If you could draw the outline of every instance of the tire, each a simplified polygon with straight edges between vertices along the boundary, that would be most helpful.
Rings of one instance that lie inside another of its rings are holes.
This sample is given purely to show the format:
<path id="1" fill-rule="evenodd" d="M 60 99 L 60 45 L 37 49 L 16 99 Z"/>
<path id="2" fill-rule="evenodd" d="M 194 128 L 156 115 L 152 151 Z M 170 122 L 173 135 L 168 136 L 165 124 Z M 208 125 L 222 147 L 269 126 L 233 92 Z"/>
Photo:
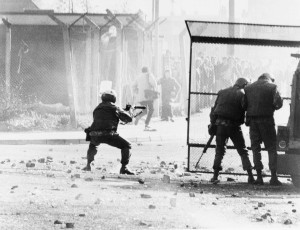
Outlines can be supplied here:
<path id="1" fill-rule="evenodd" d="M 291 175 L 292 181 L 295 187 L 300 188 L 300 175 Z"/>

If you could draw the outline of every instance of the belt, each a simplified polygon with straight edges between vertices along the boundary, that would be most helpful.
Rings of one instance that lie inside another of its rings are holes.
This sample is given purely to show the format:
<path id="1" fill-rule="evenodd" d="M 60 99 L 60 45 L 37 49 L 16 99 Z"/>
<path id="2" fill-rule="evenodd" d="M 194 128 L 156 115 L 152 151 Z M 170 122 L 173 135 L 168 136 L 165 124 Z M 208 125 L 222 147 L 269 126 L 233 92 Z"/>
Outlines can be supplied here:
<path id="1" fill-rule="evenodd" d="M 112 136 L 116 134 L 116 131 L 92 131 L 88 134 L 91 136 Z"/>

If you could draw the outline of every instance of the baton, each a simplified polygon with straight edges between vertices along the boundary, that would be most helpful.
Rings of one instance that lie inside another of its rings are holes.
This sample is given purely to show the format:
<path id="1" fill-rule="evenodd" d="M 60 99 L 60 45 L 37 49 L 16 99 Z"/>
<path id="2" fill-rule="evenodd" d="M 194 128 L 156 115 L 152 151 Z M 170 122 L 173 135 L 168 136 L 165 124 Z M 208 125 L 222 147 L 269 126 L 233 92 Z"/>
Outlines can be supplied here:
<path id="1" fill-rule="evenodd" d="M 204 148 L 201 155 L 198 160 L 195 166 L 195 168 L 197 168 L 200 161 L 202 157 L 206 152 L 210 145 L 215 135 L 211 135 Z"/>

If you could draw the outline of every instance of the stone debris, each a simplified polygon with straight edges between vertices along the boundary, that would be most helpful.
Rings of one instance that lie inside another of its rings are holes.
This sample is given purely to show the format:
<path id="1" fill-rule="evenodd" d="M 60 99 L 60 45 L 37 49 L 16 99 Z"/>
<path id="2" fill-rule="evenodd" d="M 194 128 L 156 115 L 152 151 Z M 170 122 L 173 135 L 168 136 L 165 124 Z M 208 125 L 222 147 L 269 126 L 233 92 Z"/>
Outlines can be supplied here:
<path id="1" fill-rule="evenodd" d="M 258 222 L 262 222 L 264 220 L 260 217 L 257 217 L 256 220 Z"/>
<path id="2" fill-rule="evenodd" d="M 288 204 L 293 204 L 293 202 L 292 201 L 288 201 Z"/>
<path id="3" fill-rule="evenodd" d="M 176 207 L 177 200 L 175 199 L 177 198 L 171 198 L 170 200 L 170 204 L 172 207 Z"/>
<path id="4" fill-rule="evenodd" d="M 37 160 L 39 161 L 37 162 L 41 163 L 45 163 L 46 162 L 45 158 L 41 158 Z"/>
<path id="5" fill-rule="evenodd" d="M 267 219 L 268 216 L 272 216 L 271 215 L 270 213 L 266 213 L 262 215 L 261 218 L 263 219 Z"/>
<path id="6" fill-rule="evenodd" d="M 54 224 L 62 224 L 62 222 L 58 220 L 56 220 L 55 219 Z"/>
<path id="7" fill-rule="evenodd" d="M 55 178 L 55 175 L 53 174 L 47 174 L 46 176 L 51 178 Z"/>
<path id="8" fill-rule="evenodd" d="M 71 188 L 77 188 L 79 187 L 75 184 L 73 184 L 72 183 Z"/>
<path id="9" fill-rule="evenodd" d="M 142 226 L 147 226 L 147 224 L 145 222 L 139 221 L 139 225 Z"/>
<path id="10" fill-rule="evenodd" d="M 139 184 L 144 184 L 145 182 L 145 180 L 140 178 L 141 179 L 138 179 Z"/>
<path id="11" fill-rule="evenodd" d="M 97 205 L 101 203 L 101 200 L 98 198 L 99 199 L 95 199 L 97 200 L 93 203 Z"/>
<path id="12" fill-rule="evenodd" d="M 76 164 L 77 162 L 73 160 L 72 161 L 71 159 L 70 164 Z"/>
<path id="13" fill-rule="evenodd" d="M 292 220 L 288 219 L 287 218 L 284 222 L 285 225 L 289 225 L 293 224 Z"/>
<path id="14" fill-rule="evenodd" d="M 233 178 L 228 177 L 227 180 L 229 182 L 234 182 L 236 180 Z"/>
<path id="15" fill-rule="evenodd" d="M 296 213 L 296 209 L 293 209 L 292 212 L 295 213 Z"/>
<path id="16" fill-rule="evenodd" d="M 194 192 L 190 192 L 189 195 L 191 197 L 195 197 L 195 193 Z"/>
<path id="17" fill-rule="evenodd" d="M 170 176 L 166 175 L 164 175 L 162 179 L 163 182 L 166 183 L 170 183 Z"/>
<path id="18" fill-rule="evenodd" d="M 82 194 L 79 194 L 75 196 L 75 199 L 78 200 L 82 197 Z"/>
<path id="19" fill-rule="evenodd" d="M 80 174 L 73 174 L 75 175 L 71 175 L 71 178 L 80 178 Z"/>
<path id="20" fill-rule="evenodd" d="M 147 198 L 145 199 L 152 198 L 151 195 L 145 194 L 140 194 L 141 198 Z"/>
<path id="21" fill-rule="evenodd" d="M 69 169 L 68 171 L 67 169 L 67 173 L 71 173 L 73 171 Z"/>
<path id="22" fill-rule="evenodd" d="M 187 172 L 183 172 L 185 173 L 182 175 L 187 176 L 191 176 L 191 173 Z"/>
<path id="23" fill-rule="evenodd" d="M 15 167 L 16 165 L 14 162 L 11 166 L 11 167 Z"/>
<path id="24" fill-rule="evenodd" d="M 266 205 L 264 203 L 260 202 L 258 202 L 258 207 L 264 207 Z"/>
<path id="25" fill-rule="evenodd" d="M 240 197 L 239 194 L 232 194 L 231 197 Z"/>
<path id="26" fill-rule="evenodd" d="M 150 170 L 151 175 L 152 174 L 156 174 L 156 170 Z"/>
<path id="27" fill-rule="evenodd" d="M 19 187 L 17 186 L 19 185 L 14 185 L 16 186 L 12 186 L 11 189 L 12 190 Z"/>
<path id="28" fill-rule="evenodd" d="M 31 168 L 35 167 L 35 163 L 29 162 L 27 162 L 26 165 L 26 167 L 31 167 Z"/>
<path id="29" fill-rule="evenodd" d="M 88 182 L 93 181 L 93 178 L 89 177 L 88 177 L 83 180 L 88 181 L 90 181 Z"/>
<path id="30" fill-rule="evenodd" d="M 83 214 L 79 214 L 79 217 L 85 217 L 87 215 Z"/>
<path id="31" fill-rule="evenodd" d="M 103 180 L 106 178 L 104 175 L 100 178 Z"/>
<path id="32" fill-rule="evenodd" d="M 23 164 L 25 163 L 25 162 L 23 160 L 18 163 Z"/>
<path id="33" fill-rule="evenodd" d="M 66 223 L 66 228 L 74 228 L 74 223 Z"/>
<path id="34" fill-rule="evenodd" d="M 149 209 L 155 209 L 157 207 L 154 205 L 149 205 Z"/>
<path id="35" fill-rule="evenodd" d="M 217 203 L 216 202 L 212 202 L 212 205 L 217 205 Z"/>

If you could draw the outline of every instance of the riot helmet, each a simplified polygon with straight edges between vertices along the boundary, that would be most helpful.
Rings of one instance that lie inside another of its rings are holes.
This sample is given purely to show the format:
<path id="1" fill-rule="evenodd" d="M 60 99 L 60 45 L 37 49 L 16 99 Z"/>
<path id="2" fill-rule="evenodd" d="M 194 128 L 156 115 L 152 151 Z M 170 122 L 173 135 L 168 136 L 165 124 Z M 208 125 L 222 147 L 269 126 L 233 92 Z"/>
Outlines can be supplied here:
<path id="1" fill-rule="evenodd" d="M 108 90 L 104 92 L 103 92 L 101 96 L 102 103 L 103 102 L 108 102 L 115 103 L 116 101 L 116 94 L 115 90 Z"/>
<path id="2" fill-rule="evenodd" d="M 238 86 L 240 88 L 244 88 L 249 82 L 249 80 L 245 78 L 238 78 L 235 83 L 235 86 Z"/>

